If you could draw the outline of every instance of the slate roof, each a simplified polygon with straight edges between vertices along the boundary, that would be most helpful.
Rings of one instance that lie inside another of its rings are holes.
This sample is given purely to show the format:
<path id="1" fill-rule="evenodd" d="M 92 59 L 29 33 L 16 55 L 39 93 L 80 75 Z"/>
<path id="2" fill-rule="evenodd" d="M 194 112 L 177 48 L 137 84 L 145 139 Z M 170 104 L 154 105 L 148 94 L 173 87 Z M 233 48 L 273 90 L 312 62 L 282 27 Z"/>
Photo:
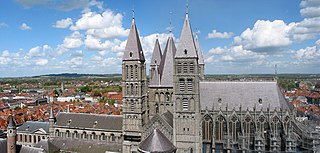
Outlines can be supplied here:
<path id="1" fill-rule="evenodd" d="M 180 41 L 177 48 L 177 52 L 175 56 L 175 58 L 183 58 L 187 57 L 192 58 L 198 58 L 197 53 L 194 41 L 192 30 L 191 28 L 189 18 L 187 13 L 186 16 L 183 27 L 180 38 Z M 185 50 L 187 50 L 187 54 L 185 54 Z"/>
<path id="2" fill-rule="evenodd" d="M 201 66 L 201 64 L 204 65 L 204 63 L 205 65 L 203 56 L 199 41 L 198 36 L 197 34 L 196 36 L 196 47 L 198 58 L 198 62 Z"/>
<path id="3" fill-rule="evenodd" d="M 53 138 L 48 140 L 53 145 L 61 150 L 63 150 L 81 153 L 102 153 L 109 152 L 120 153 L 122 149 L 122 144 L 120 143 L 115 143 L 103 141 L 89 140 L 72 139 L 60 138 Z"/>
<path id="4" fill-rule="evenodd" d="M 169 111 L 166 112 L 161 115 L 161 116 L 172 128 L 173 126 L 173 114 Z"/>
<path id="5" fill-rule="evenodd" d="M 51 142 L 51 141 L 47 139 L 43 139 L 39 141 L 35 146 L 35 147 L 44 149 L 46 152 L 51 153 L 58 153 L 60 149 Z"/>
<path id="6" fill-rule="evenodd" d="M 145 59 L 142 48 L 138 32 L 136 26 L 135 21 L 133 20 L 129 34 L 123 57 L 123 61 L 132 60 L 146 61 L 145 60 Z M 130 53 L 132 54 L 130 58 Z"/>
<path id="7" fill-rule="evenodd" d="M 163 55 L 162 58 L 160 66 L 160 78 L 161 78 L 160 82 L 161 86 L 166 87 L 173 87 L 173 74 L 174 66 L 173 68 L 174 62 L 174 58 L 176 53 L 176 49 L 173 38 L 170 36 L 167 41 L 166 47 Z"/>
<path id="8" fill-rule="evenodd" d="M 16 147 L 17 153 L 39 153 L 43 152 L 43 149 L 39 148 L 31 147 L 20 145 L 16 145 Z M 7 140 L 5 139 L 1 139 L 0 137 L 0 153 L 7 153 Z"/>
<path id="9" fill-rule="evenodd" d="M 201 109 L 203 110 L 207 109 L 210 110 L 214 107 L 215 111 L 220 109 L 225 110 L 227 105 L 229 110 L 235 109 L 238 110 L 241 105 L 243 111 L 247 109 L 252 110 L 255 106 L 258 111 L 262 108 L 265 110 L 269 107 L 271 110 L 283 108 L 284 109 L 289 109 L 288 104 L 279 89 L 276 82 L 200 82 L 200 95 Z M 260 97 L 262 101 L 260 105 L 259 101 Z M 219 98 L 221 98 L 221 103 L 219 103 Z"/>
<path id="10" fill-rule="evenodd" d="M 114 131 L 122 131 L 122 124 L 123 126 L 122 120 L 122 116 L 120 115 L 115 115 L 95 114 L 75 113 L 66 113 L 62 112 L 57 115 L 56 120 L 56 127 L 62 127 L 79 128 L 98 129 Z M 95 122 L 97 123 L 95 126 Z"/>
<path id="11" fill-rule="evenodd" d="M 139 146 L 138 151 L 145 153 L 172 153 L 177 150 L 176 149 L 176 148 L 168 139 L 159 129 L 155 129 Z"/>
<path id="12" fill-rule="evenodd" d="M 151 60 L 150 65 L 160 65 L 162 56 L 161 50 L 160 46 L 159 41 L 157 38 L 155 44 L 153 51 L 152 57 Z"/>
<path id="13" fill-rule="evenodd" d="M 46 132 L 49 133 L 49 122 L 38 122 L 32 121 L 28 121 L 26 122 L 22 125 L 17 128 L 18 133 L 19 132 L 32 133 L 35 131 L 40 130 L 38 129 L 42 129 Z"/>

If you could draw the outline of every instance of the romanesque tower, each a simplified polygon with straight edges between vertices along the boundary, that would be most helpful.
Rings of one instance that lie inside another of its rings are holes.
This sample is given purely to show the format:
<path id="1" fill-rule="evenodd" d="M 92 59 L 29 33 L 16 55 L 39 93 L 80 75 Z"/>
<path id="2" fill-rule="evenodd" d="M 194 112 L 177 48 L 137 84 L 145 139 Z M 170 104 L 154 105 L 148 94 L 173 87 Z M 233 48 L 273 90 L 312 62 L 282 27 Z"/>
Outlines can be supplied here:
<path id="1" fill-rule="evenodd" d="M 141 140 L 142 130 L 143 125 L 147 122 L 148 118 L 148 111 L 146 88 L 147 83 L 146 80 L 146 67 L 144 54 L 141 45 L 139 37 L 134 18 L 133 19 L 126 46 L 122 61 L 122 78 L 123 100 L 123 133 L 124 137 L 123 146 L 123 152 L 126 153 L 136 151 Z"/>
<path id="2" fill-rule="evenodd" d="M 16 153 L 16 137 L 17 133 L 16 128 L 16 124 L 13 116 L 10 114 L 9 118 L 9 122 L 7 128 L 7 153 Z"/>
<path id="3" fill-rule="evenodd" d="M 198 58 L 197 51 L 194 40 L 192 31 L 190 26 L 188 13 L 187 11 L 183 27 L 181 34 L 180 39 L 175 56 L 174 63 L 174 74 L 173 78 L 174 86 L 174 123 L 173 127 L 174 131 L 174 145 L 178 148 L 178 152 L 201 152 L 200 127 L 194 125 L 199 125 L 200 111 L 199 88 L 199 84 L 200 76 Z"/>

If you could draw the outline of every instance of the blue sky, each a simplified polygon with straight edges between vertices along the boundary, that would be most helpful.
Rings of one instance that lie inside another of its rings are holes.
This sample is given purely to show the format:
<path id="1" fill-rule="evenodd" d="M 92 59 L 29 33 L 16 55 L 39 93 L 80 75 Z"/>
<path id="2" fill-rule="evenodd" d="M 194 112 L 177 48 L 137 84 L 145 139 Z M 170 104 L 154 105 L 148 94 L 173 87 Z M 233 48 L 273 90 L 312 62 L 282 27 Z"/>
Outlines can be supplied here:
<path id="1" fill-rule="evenodd" d="M 99 74 L 112 73 L 121 73 L 121 60 L 132 19 L 132 9 L 134 8 L 136 22 L 141 38 L 145 55 L 149 62 L 155 40 L 157 35 L 163 49 L 168 36 L 171 22 L 176 45 L 179 45 L 179 38 L 186 10 L 186 0 L 163 0 L 159 1 L 141 0 L 130 1 L 126 0 L 42 0 L 9 0 L 0 2 L 0 77 L 27 76 L 55 73 L 95 73 Z M 205 70 L 207 74 L 221 74 L 274 73 L 274 64 L 277 64 L 279 73 L 320 73 L 320 0 L 314 0 L 214 0 L 189 0 L 189 15 L 193 32 L 198 34 L 206 65 Z"/>

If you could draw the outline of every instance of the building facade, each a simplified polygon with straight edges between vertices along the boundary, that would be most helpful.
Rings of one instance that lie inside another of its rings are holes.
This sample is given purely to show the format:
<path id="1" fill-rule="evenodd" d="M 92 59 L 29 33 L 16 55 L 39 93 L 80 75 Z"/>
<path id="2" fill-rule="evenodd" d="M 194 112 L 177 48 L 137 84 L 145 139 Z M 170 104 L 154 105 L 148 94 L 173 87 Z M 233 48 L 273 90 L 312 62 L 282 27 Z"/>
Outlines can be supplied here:
<path id="1" fill-rule="evenodd" d="M 149 80 L 146 79 L 146 62 L 134 19 L 130 31 L 122 62 L 123 116 L 123 153 L 136 152 L 140 143 L 146 139 L 157 129 L 173 143 L 178 153 L 191 152 L 199 153 L 226 152 L 248 152 L 252 151 L 263 152 L 269 151 L 286 152 L 309 151 L 316 147 L 314 142 L 316 138 L 312 137 L 311 131 L 304 131 L 305 126 L 295 119 L 295 112 L 288 104 L 280 91 L 276 81 L 242 82 L 211 82 L 204 79 L 204 62 L 198 38 L 193 35 L 188 13 L 187 11 L 177 48 L 171 33 L 168 38 L 165 50 L 162 52 L 157 38 L 150 63 Z"/>

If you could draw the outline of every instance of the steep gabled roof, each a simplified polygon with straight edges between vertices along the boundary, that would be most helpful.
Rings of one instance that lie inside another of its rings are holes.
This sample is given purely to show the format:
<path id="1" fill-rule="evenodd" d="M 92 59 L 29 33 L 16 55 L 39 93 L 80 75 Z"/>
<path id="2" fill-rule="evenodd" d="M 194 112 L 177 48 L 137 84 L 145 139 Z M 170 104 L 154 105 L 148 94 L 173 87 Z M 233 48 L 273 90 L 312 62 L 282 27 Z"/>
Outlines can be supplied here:
<path id="1" fill-rule="evenodd" d="M 196 47 L 198 58 L 198 63 L 200 64 L 204 64 L 204 61 L 201 49 L 198 37 L 198 35 L 196 35 Z"/>
<path id="2" fill-rule="evenodd" d="M 169 87 L 173 87 L 173 71 L 174 59 L 176 52 L 176 48 L 172 37 L 170 36 L 167 41 L 166 47 L 161 61 L 160 67 L 161 81 L 160 79 L 161 86 Z"/>
<path id="3" fill-rule="evenodd" d="M 162 56 L 160 45 L 158 39 L 156 39 L 155 45 L 154 47 L 152 56 L 150 65 L 160 65 Z"/>
<path id="4" fill-rule="evenodd" d="M 135 21 L 133 20 L 129 34 L 123 57 L 123 61 L 132 60 L 134 60 L 145 61 L 145 60 L 141 44 L 138 32 L 136 26 Z"/>
<path id="5" fill-rule="evenodd" d="M 170 153 L 175 152 L 176 148 L 168 139 L 159 129 L 155 129 L 140 145 L 138 149 L 140 151 L 144 153 Z"/>
<path id="6" fill-rule="evenodd" d="M 180 38 L 180 40 L 179 44 L 177 48 L 177 52 L 175 56 L 175 58 L 186 58 L 184 57 L 191 58 L 198 58 L 196 48 L 194 42 L 192 30 L 191 28 L 189 18 L 187 13 L 186 16 L 183 27 Z"/>

